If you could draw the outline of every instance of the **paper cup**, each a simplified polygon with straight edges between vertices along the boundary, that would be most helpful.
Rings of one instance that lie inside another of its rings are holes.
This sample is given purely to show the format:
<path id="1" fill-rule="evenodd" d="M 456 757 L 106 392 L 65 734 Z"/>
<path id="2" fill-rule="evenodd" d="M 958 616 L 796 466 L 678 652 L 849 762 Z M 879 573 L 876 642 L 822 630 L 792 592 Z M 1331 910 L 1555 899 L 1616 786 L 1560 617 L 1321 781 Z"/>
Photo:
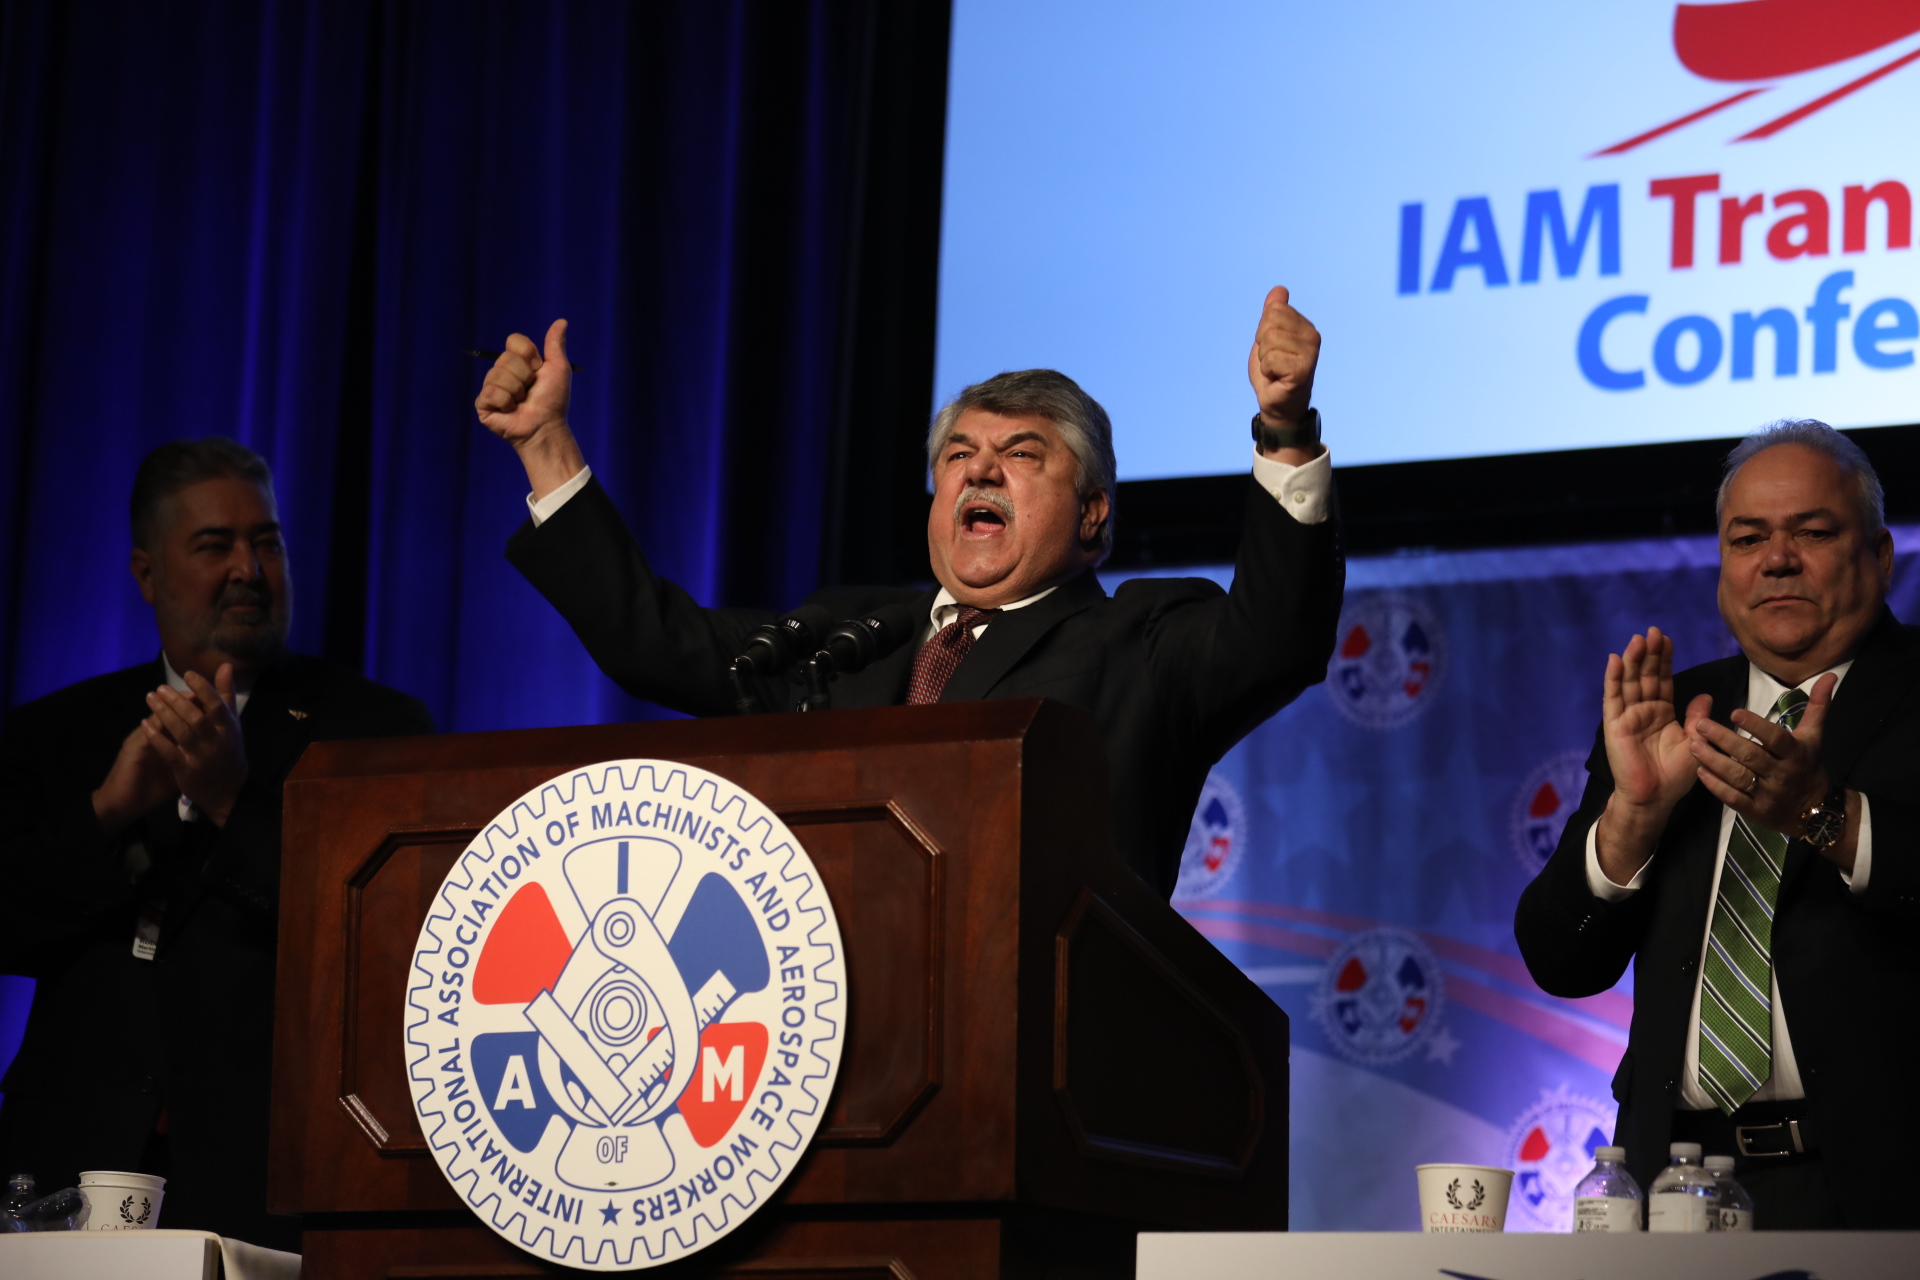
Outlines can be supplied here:
<path id="1" fill-rule="evenodd" d="M 155 1229 L 159 1219 L 166 1179 L 157 1176 L 118 1171 L 82 1171 L 78 1188 L 88 1203 L 89 1213 L 84 1229 L 90 1231 L 130 1231 Z"/>
<path id="2" fill-rule="evenodd" d="M 1427 1233 L 1503 1232 L 1513 1174 L 1513 1170 L 1466 1164 L 1422 1164 L 1416 1168 L 1423 1230 Z"/>

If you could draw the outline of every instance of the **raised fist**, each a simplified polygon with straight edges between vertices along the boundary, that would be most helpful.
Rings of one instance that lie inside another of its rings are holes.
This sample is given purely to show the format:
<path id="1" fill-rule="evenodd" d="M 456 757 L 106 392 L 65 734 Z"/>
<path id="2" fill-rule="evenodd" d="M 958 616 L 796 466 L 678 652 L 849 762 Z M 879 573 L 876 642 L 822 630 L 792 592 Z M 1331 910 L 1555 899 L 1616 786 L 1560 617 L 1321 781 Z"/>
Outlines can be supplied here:
<path id="1" fill-rule="evenodd" d="M 1249 377 L 1257 395 L 1261 416 L 1269 426 L 1281 428 L 1297 425 L 1309 409 L 1321 338 L 1314 326 L 1289 304 L 1289 291 L 1283 286 L 1275 286 L 1267 296 L 1249 359 Z"/>
<path id="2" fill-rule="evenodd" d="M 493 433 L 520 449 L 555 427 L 565 428 L 570 398 L 572 371 L 565 351 L 566 319 L 554 320 L 546 334 L 543 354 L 526 335 L 515 333 L 508 337 L 504 350 L 487 375 L 474 405 L 480 422 Z"/>

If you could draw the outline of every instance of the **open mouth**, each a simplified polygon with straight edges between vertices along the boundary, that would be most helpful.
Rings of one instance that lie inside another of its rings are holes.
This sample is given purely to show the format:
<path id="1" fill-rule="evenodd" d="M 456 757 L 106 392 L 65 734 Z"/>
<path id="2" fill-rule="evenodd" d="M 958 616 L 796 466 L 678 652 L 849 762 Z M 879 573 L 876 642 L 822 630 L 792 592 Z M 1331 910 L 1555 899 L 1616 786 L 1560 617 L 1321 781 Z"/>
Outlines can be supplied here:
<path id="1" fill-rule="evenodd" d="M 1002 495 L 995 492 L 970 488 L 957 499 L 955 509 L 955 520 L 963 537 L 980 539 L 997 537 L 1005 533 L 1014 515 L 1012 503 Z"/>
<path id="2" fill-rule="evenodd" d="M 1006 527 L 1006 520 L 998 510 L 984 503 L 966 505 L 961 512 L 960 524 L 964 534 L 973 537 L 991 537 L 1003 532 Z"/>

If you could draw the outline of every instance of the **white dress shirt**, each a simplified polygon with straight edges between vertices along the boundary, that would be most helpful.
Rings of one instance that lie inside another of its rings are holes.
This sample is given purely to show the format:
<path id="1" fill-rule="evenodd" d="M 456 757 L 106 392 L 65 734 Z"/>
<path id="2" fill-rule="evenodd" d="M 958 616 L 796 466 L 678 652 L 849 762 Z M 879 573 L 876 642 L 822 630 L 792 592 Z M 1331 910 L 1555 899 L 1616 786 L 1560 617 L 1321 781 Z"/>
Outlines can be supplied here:
<path id="1" fill-rule="evenodd" d="M 1699 1014 L 1705 955 L 1722 871 L 1735 816 L 1733 809 L 1723 806 L 1712 886 L 1691 1003 L 1678 1102 L 1680 1109 L 1709 1111 L 1718 1105 L 1699 1083 Z M 1771 983 L 1771 1075 L 1751 1097 L 1755 1101 L 1801 1099 L 1805 1094 L 1789 1034 L 1776 971 Z M 1605 874 L 1598 859 L 1596 819 L 1586 838 L 1586 875 L 1589 891 L 1606 902 L 1623 902 L 1643 886 L 1652 858 L 1624 885 L 1614 883 Z M 1771 719 L 1775 705 L 1788 688 L 1750 662 L 1746 710 Z M 1858 841 L 1853 872 L 1841 874 L 1855 894 L 1865 891 L 1871 867 L 1871 821 L 1866 797 L 1861 796 Z M 1837 675 L 1835 694 L 1852 664 L 1850 660 L 1829 670 Z M 1828 672 L 1821 672 L 1796 687 L 1806 692 Z"/>

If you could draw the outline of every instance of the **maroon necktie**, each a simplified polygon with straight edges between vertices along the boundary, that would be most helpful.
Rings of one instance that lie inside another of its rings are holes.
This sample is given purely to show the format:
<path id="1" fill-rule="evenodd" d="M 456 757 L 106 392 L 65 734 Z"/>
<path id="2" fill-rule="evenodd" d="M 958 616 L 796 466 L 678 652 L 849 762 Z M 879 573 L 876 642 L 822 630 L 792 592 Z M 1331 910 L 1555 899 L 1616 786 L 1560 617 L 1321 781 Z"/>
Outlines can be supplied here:
<path id="1" fill-rule="evenodd" d="M 974 630 L 997 612 L 962 606 L 955 620 L 940 630 L 922 646 L 915 658 L 910 678 L 907 705 L 923 705 L 939 702 L 946 685 L 975 643 Z"/>

